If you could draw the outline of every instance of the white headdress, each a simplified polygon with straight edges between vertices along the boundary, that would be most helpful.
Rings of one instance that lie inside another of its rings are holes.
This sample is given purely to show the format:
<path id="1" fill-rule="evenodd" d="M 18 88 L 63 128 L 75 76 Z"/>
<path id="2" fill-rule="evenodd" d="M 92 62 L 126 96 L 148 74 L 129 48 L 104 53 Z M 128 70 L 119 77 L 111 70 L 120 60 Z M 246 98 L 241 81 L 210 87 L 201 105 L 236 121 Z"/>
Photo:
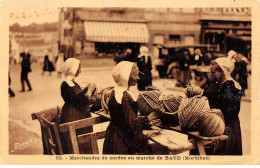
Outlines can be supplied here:
<path id="1" fill-rule="evenodd" d="M 222 58 L 218 58 L 215 60 L 220 67 L 224 73 L 227 79 L 228 80 L 232 80 L 234 83 L 236 88 L 240 90 L 241 90 L 241 88 L 240 84 L 233 79 L 230 74 L 231 74 L 234 69 L 234 64 L 229 58 L 221 57 Z"/>
<path id="2" fill-rule="evenodd" d="M 72 81 L 74 78 L 76 74 L 79 67 L 80 61 L 78 59 L 72 58 L 68 58 L 64 63 L 62 69 L 63 74 L 65 75 L 65 80 L 63 81 L 66 81 L 69 86 L 73 87 L 74 85 L 74 83 Z"/>
<path id="3" fill-rule="evenodd" d="M 149 53 L 149 49 L 145 46 L 141 46 L 140 49 L 140 55 L 137 57 L 140 58 L 143 56 L 145 57 L 145 63 L 149 62 L 148 61 Z"/>
<path id="4" fill-rule="evenodd" d="M 234 50 L 230 50 L 228 53 L 227 58 L 231 60 L 232 62 L 236 62 L 235 58 L 236 59 L 237 58 L 237 54 Z"/>
<path id="5" fill-rule="evenodd" d="M 132 69 L 134 63 L 126 61 L 121 61 L 113 68 L 112 75 L 116 84 L 115 89 L 114 87 L 116 101 L 120 104 L 121 104 L 123 95 L 123 92 L 127 90 L 129 88 L 128 83 L 129 79 Z"/>

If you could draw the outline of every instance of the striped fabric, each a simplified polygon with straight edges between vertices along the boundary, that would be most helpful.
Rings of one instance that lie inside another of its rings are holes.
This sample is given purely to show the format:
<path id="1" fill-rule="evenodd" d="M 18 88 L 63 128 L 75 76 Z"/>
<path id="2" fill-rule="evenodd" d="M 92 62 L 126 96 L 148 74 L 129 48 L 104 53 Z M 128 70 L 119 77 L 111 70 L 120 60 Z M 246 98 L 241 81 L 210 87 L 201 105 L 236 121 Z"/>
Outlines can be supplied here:
<path id="1" fill-rule="evenodd" d="M 84 26 L 86 38 L 87 41 L 102 42 L 114 42 L 123 43 L 127 42 L 142 43 L 148 43 L 150 40 L 150 36 L 147 24 L 145 23 L 138 23 L 120 22 L 116 22 L 88 21 L 84 21 Z"/>

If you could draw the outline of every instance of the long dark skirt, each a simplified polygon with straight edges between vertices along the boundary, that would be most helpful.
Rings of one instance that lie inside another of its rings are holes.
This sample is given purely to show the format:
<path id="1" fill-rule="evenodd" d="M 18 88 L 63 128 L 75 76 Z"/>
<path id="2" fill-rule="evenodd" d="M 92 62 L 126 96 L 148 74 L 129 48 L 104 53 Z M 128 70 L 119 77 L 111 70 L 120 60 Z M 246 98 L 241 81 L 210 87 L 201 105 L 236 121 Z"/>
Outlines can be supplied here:
<path id="1" fill-rule="evenodd" d="M 238 116 L 231 124 L 227 125 L 226 126 L 224 134 L 228 136 L 228 140 L 222 143 L 221 147 L 213 154 L 218 155 L 242 155 L 242 140 L 241 135 L 240 122 Z"/>

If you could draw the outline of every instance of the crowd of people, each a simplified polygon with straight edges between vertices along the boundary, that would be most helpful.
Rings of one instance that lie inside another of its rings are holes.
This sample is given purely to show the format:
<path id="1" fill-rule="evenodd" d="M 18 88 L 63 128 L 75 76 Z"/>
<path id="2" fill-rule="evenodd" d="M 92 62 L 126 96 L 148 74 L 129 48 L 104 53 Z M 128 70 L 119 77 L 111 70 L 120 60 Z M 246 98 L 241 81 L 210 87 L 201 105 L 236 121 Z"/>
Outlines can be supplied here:
<path id="1" fill-rule="evenodd" d="M 195 77 L 197 81 L 197 84 L 203 89 L 207 87 L 211 80 L 211 73 L 208 72 L 210 71 L 200 71 L 199 68 L 193 69 L 191 71 L 190 67 L 191 65 L 204 66 L 210 66 L 212 61 L 218 58 L 209 53 L 208 52 L 205 56 L 201 53 L 200 49 L 196 49 L 194 53 L 195 54 L 191 56 L 190 52 L 188 49 L 184 49 L 179 60 L 178 59 L 179 67 L 179 72 L 177 80 L 178 81 L 176 85 L 179 86 L 183 87 L 187 87 L 187 84 L 190 83 L 191 79 Z M 248 64 L 248 60 L 242 53 L 238 53 L 232 50 L 230 50 L 227 54 L 227 58 L 231 60 L 234 64 L 234 68 L 231 74 L 234 80 L 238 82 L 241 86 L 242 87 L 243 95 L 245 95 L 245 91 L 248 87 L 247 81 L 248 75 L 248 71 L 247 66 Z M 191 74 L 193 73 L 194 75 Z"/>
<path id="2" fill-rule="evenodd" d="M 131 49 L 127 50 L 124 59 L 116 59 L 117 63 L 112 72 L 112 76 L 116 84 L 109 98 L 108 106 L 111 118 L 110 123 L 107 129 L 103 149 L 103 154 L 152 154 L 152 147 L 148 142 L 148 137 L 143 134 L 142 130 L 149 127 L 151 121 L 160 117 L 165 112 L 160 103 L 155 107 L 153 112 L 146 116 L 139 116 L 137 100 L 138 98 L 138 91 L 145 91 L 146 87 L 152 85 L 152 60 L 149 54 L 149 49 L 145 46 L 141 46 L 139 55 L 136 61 L 131 61 Z M 228 53 L 226 57 L 217 58 L 210 61 L 211 73 L 210 78 L 205 86 L 203 96 L 207 97 L 211 109 L 220 109 L 224 117 L 225 123 L 225 133 L 229 138 L 214 154 L 227 155 L 242 155 L 242 145 L 240 123 L 238 115 L 240 110 L 241 99 L 247 86 L 247 60 L 243 55 L 232 50 Z M 74 78 L 79 76 L 81 72 L 81 65 L 79 60 L 75 58 L 71 58 L 65 59 L 62 49 L 56 60 L 56 70 L 60 78 L 62 72 L 65 77 L 61 85 L 61 95 L 64 101 L 60 118 L 60 124 L 91 117 L 90 108 L 90 102 L 97 85 L 90 83 L 82 88 L 79 84 L 75 82 Z M 29 91 L 33 90 L 28 78 L 28 73 L 31 72 L 30 63 L 30 55 L 27 51 L 20 54 L 23 59 L 21 63 L 21 82 L 22 88 L 21 92 L 25 91 L 25 81 Z M 190 80 L 189 69 L 189 50 L 184 50 L 182 58 L 179 63 L 180 69 L 179 79 L 183 82 L 187 82 Z M 67 133 L 62 133 L 61 136 L 62 145 L 64 153 L 68 154 L 72 152 L 70 141 Z M 46 54 L 44 61 L 43 74 L 46 70 L 50 72 L 54 71 L 54 67 Z M 75 131 L 77 135 L 93 132 L 93 126 Z M 195 59 L 199 65 L 203 63 L 199 61 L 202 56 L 201 52 L 197 49 Z M 90 143 L 81 146 L 85 153 L 91 153 Z M 10 96 L 14 96 L 14 94 L 10 87 L 9 92 Z M 9 75 L 9 86 L 11 80 Z"/>
<path id="3" fill-rule="evenodd" d="M 144 76 L 144 81 L 142 81 L 142 75 L 150 74 L 144 70 L 151 70 L 144 67 L 147 62 L 151 64 L 146 48 L 142 48 L 137 63 L 126 61 L 119 61 L 113 70 L 112 75 L 116 84 L 110 96 L 108 104 L 111 120 L 106 132 L 106 135 L 103 147 L 103 154 L 152 154 L 152 146 L 149 145 L 147 136 L 143 134 L 142 130 L 148 127 L 151 121 L 160 117 L 164 112 L 163 108 L 159 105 L 154 108 L 154 111 L 147 116 L 139 116 L 138 113 L 137 94 L 130 88 L 136 88 L 139 84 L 138 88 L 143 89 L 143 82 L 148 82 L 144 85 L 151 84 L 149 77 Z M 232 73 L 235 67 L 235 63 L 233 59 L 238 58 L 233 56 L 231 58 L 227 57 L 218 58 L 212 61 L 211 62 L 211 69 L 212 79 L 208 86 L 203 94 L 209 99 L 210 108 L 215 109 L 220 109 L 224 117 L 226 127 L 224 133 L 230 138 L 213 154 L 226 155 L 242 155 L 242 145 L 240 123 L 238 116 L 240 109 L 241 98 L 243 94 L 243 89 L 239 83 L 234 79 L 232 77 Z M 63 72 L 66 77 L 64 81 L 61 85 L 61 94 L 65 103 L 62 109 L 61 123 L 78 120 L 84 118 L 90 117 L 89 102 L 91 98 L 91 92 L 93 92 L 95 85 L 91 84 L 82 89 L 79 86 L 73 79 L 81 73 L 79 60 L 70 57 L 63 65 Z M 70 150 L 70 145 L 67 140 L 68 140 L 64 134 L 62 146 L 68 154 Z M 92 132 L 92 128 L 90 127 L 83 130 L 78 130 L 77 134 Z"/>
<path id="4" fill-rule="evenodd" d="M 44 61 L 43 62 L 42 75 L 46 74 L 45 73 L 45 72 L 49 72 L 50 77 L 53 71 L 56 71 L 57 73 L 57 77 L 60 78 L 62 77 L 62 67 L 64 63 L 65 60 L 67 59 L 64 54 L 65 52 L 65 48 L 62 46 L 60 50 L 58 55 L 55 60 L 55 66 L 54 64 L 51 60 L 50 62 L 49 56 L 47 51 L 45 51 Z M 28 91 L 32 91 L 32 87 L 28 77 L 28 75 L 31 71 L 32 73 L 31 64 L 31 55 L 28 50 L 29 49 L 25 49 L 24 51 L 20 53 L 20 57 L 22 58 L 21 65 L 21 84 L 22 90 L 21 88 L 20 92 L 25 92 L 25 81 L 28 87 Z M 15 93 L 14 92 L 11 88 L 11 81 L 10 72 L 8 73 L 9 83 L 9 96 L 11 97 L 15 97 Z"/>

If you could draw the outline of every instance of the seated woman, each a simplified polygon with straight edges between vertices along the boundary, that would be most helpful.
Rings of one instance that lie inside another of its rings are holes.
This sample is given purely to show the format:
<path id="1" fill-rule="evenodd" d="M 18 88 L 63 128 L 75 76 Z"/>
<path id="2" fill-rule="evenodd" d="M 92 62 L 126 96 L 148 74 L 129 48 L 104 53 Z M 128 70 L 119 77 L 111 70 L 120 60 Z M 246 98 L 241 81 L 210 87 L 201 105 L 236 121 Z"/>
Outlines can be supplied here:
<path id="1" fill-rule="evenodd" d="M 134 93 L 129 90 L 129 87 L 136 86 L 138 78 L 139 71 L 137 65 L 134 63 L 126 61 L 122 61 L 114 67 L 112 75 L 116 83 L 116 85 L 110 96 L 110 99 L 108 105 L 110 113 L 111 119 L 110 123 L 107 129 L 103 149 L 103 154 L 146 154 L 149 152 L 147 139 L 143 133 L 142 134 L 142 129 L 149 124 L 150 121 L 158 117 L 160 113 L 159 111 L 153 112 L 148 116 L 139 117 L 137 116 L 138 112 L 137 102 L 137 98 Z"/>
<path id="2" fill-rule="evenodd" d="M 62 82 L 61 87 L 61 94 L 65 103 L 63 106 L 60 119 L 60 124 L 74 121 L 86 118 L 91 117 L 89 104 L 92 94 L 95 89 L 95 85 L 94 84 L 90 84 L 82 90 L 79 84 L 74 81 L 74 77 L 78 77 L 78 76 L 81 72 L 81 68 L 80 61 L 74 58 L 68 58 L 64 63 L 62 69 L 65 76 L 65 80 Z M 62 145 L 64 154 L 68 154 L 72 153 L 71 149 L 71 145 L 69 141 L 69 137 L 67 133 L 62 133 L 61 136 Z M 88 133 L 93 131 L 92 125 L 91 127 L 77 129 L 76 132 L 77 135 Z M 81 151 L 79 152 L 84 153 L 91 153 L 90 148 L 91 150 L 90 146 L 85 144 L 85 145 L 79 147 Z"/>
<path id="3" fill-rule="evenodd" d="M 205 90 L 204 94 L 208 99 L 210 104 L 210 108 L 220 109 L 224 116 L 225 124 L 226 126 L 224 134 L 228 135 L 229 139 L 226 143 L 216 154 L 237 155 L 242 155 L 242 143 L 241 134 L 240 123 L 238 115 L 240 111 L 240 107 L 241 99 L 243 92 L 241 87 L 230 75 L 234 68 L 234 63 L 230 59 L 222 57 L 212 61 L 211 64 L 212 81 L 215 89 L 209 89 Z"/>

